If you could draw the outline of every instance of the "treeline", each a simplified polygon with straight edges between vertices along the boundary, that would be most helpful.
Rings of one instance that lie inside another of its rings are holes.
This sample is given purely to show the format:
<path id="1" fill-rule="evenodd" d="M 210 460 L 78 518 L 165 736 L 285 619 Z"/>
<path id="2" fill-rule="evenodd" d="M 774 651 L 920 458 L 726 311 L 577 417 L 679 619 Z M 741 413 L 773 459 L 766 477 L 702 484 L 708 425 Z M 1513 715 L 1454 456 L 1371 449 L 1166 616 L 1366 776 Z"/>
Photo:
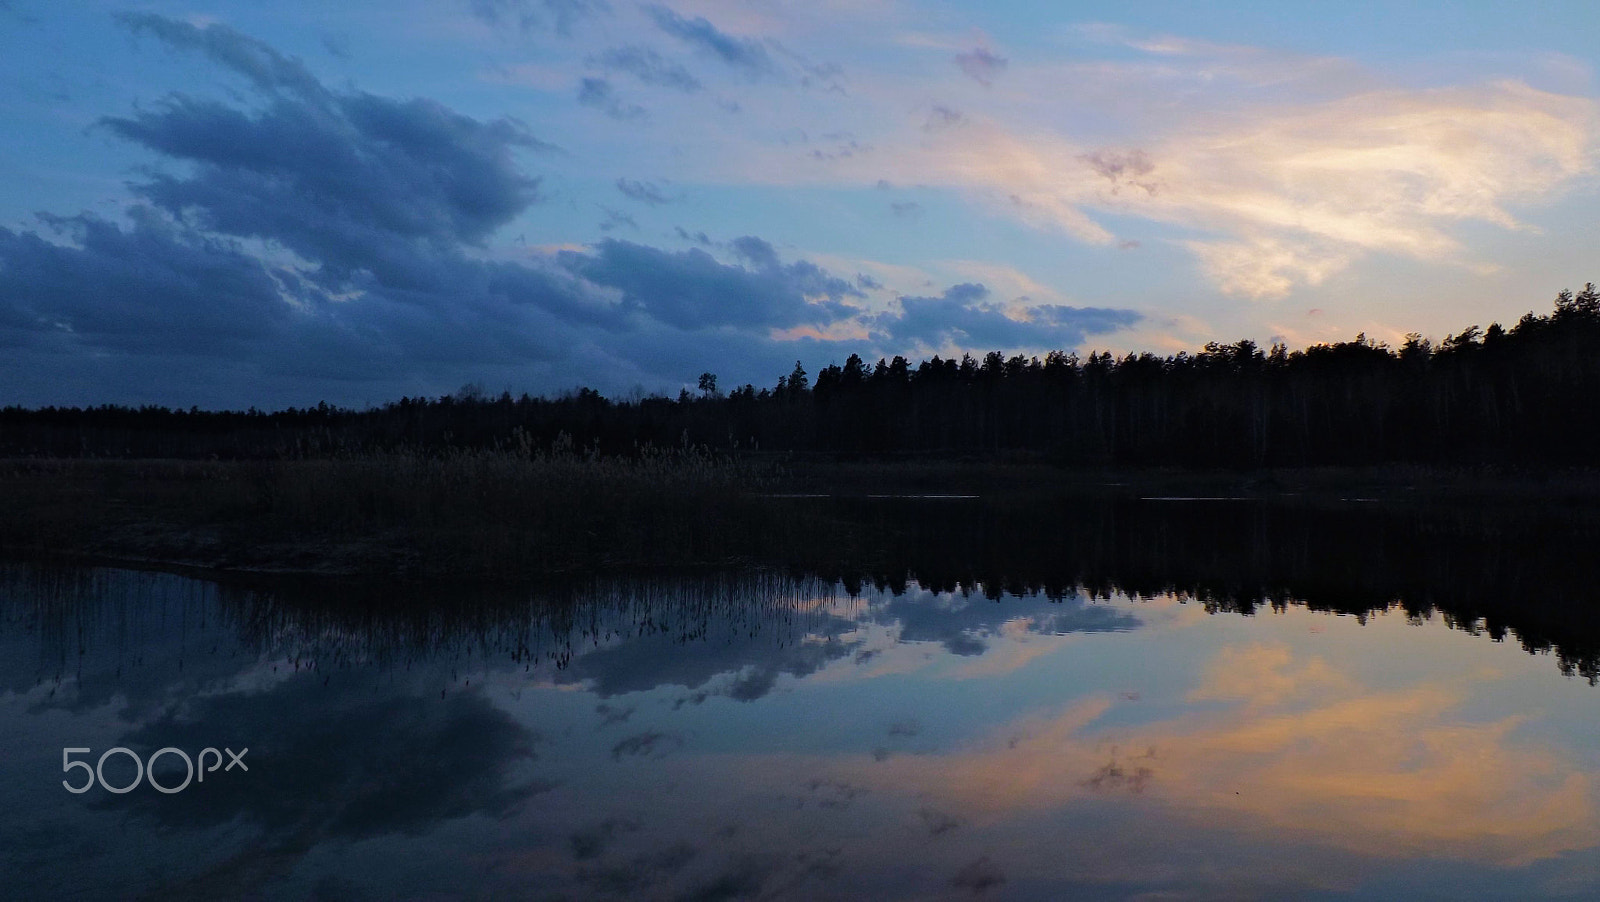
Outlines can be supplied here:
<path id="1" fill-rule="evenodd" d="M 1600 447 L 1600 292 L 1590 283 L 1580 292 L 1562 291 L 1549 315 L 1528 314 L 1512 326 L 1470 326 L 1436 344 L 1414 333 L 1397 348 L 1365 337 L 1291 352 L 1280 344 L 1264 350 L 1249 340 L 1171 355 L 1095 353 L 949 359 L 864 361 L 858 355 L 810 374 L 800 362 L 771 389 L 745 385 L 723 394 L 709 371 L 676 398 L 609 399 L 587 388 L 561 398 L 489 397 L 471 390 L 440 398 L 408 398 L 361 412 L 325 406 L 265 413 L 115 407 L 0 409 L 0 455 L 17 456 L 296 458 L 404 449 L 549 447 L 559 443 L 602 454 L 631 454 L 641 447 L 689 444 L 727 451 L 894 458 L 916 455 L 1015 455 L 1073 465 L 1236 467 L 1351 466 L 1393 463 L 1460 465 L 1589 465 Z"/>

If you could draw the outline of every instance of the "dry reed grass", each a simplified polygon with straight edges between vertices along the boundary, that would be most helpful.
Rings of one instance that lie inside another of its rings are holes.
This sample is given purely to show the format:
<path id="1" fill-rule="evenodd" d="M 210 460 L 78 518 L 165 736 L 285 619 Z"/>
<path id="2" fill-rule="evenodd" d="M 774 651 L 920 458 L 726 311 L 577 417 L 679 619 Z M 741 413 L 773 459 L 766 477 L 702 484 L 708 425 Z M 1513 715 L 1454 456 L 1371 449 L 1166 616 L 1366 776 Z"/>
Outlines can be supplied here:
<path id="1" fill-rule="evenodd" d="M 641 448 L 631 457 L 605 457 L 561 439 L 549 448 L 536 448 L 521 434 L 493 450 L 452 449 L 438 455 L 409 451 L 265 462 L 65 460 L 17 460 L 0 463 L 0 503 L 9 514 L 0 528 L 0 543 L 11 550 L 147 559 L 254 569 L 295 569 L 497 579 L 583 569 L 723 564 L 751 560 L 770 542 L 781 542 L 807 529 L 790 508 L 775 508 L 755 497 L 769 482 L 754 466 L 695 447 Z"/>

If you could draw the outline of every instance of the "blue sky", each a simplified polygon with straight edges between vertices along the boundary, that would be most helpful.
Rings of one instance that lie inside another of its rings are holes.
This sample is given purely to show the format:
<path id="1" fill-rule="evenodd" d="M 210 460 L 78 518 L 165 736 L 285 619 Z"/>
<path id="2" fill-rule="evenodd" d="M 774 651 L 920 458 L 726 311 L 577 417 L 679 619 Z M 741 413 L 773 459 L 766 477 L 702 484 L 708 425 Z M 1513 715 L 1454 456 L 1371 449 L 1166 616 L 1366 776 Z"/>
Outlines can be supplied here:
<path id="1" fill-rule="evenodd" d="M 448 0 L 378 3 L 0 3 L 0 403 L 364 404 L 478 384 L 490 391 L 674 391 L 708 369 L 729 384 L 770 385 L 799 358 L 812 370 L 845 357 L 1107 349 L 1170 352 L 1243 337 L 1298 346 L 1366 334 L 1385 340 L 1513 319 L 1596 276 L 1596 8 L 1591 4 L 1148 4 L 824 2 Z"/>

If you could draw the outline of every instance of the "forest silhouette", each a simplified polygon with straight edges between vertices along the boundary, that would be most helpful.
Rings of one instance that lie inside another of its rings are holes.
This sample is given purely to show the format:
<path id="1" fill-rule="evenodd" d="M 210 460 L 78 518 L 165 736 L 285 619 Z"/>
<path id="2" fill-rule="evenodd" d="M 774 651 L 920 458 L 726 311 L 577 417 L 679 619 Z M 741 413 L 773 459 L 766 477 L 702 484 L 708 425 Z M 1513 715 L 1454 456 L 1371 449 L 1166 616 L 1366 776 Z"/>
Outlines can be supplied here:
<path id="1" fill-rule="evenodd" d="M 0 455 L 12 457 L 85 457 L 231 459 L 293 459 L 355 453 L 572 446 L 601 455 L 635 455 L 640 448 L 693 446 L 720 452 L 887 459 L 915 456 L 998 456 L 1076 466 L 1242 468 L 1404 465 L 1587 467 L 1600 443 L 1600 292 L 1590 283 L 1578 293 L 1562 291 L 1547 315 L 1528 314 L 1512 325 L 1469 326 L 1435 343 L 1413 332 L 1398 348 L 1363 336 L 1293 351 L 1280 344 L 1264 349 L 1247 339 L 1174 355 L 1052 352 L 1043 356 L 934 357 L 914 363 L 901 356 L 870 363 L 855 355 L 810 374 L 800 361 L 770 389 L 746 384 L 724 393 L 709 370 L 678 395 L 614 400 L 586 387 L 559 397 L 492 396 L 473 386 L 440 398 L 406 398 L 362 411 L 326 405 L 273 412 L 178 410 L 155 406 L 7 408 L 0 410 Z"/>

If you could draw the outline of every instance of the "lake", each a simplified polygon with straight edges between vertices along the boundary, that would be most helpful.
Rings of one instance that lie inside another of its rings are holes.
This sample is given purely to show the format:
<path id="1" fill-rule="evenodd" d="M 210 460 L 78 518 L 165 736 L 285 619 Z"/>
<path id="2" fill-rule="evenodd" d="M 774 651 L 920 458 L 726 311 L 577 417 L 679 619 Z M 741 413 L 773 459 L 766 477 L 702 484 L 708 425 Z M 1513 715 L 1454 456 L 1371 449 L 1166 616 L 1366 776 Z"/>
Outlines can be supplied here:
<path id="1" fill-rule="evenodd" d="M 1424 528 L 1360 511 L 1266 513 L 1202 501 L 1130 503 L 1098 546 L 967 532 L 933 559 L 856 568 L 577 579 L 514 591 L 301 581 L 218 582 L 156 572 L 16 563 L 0 570 L 0 873 L 15 898 L 127 897 L 669 899 L 1593 898 L 1600 895 L 1600 689 L 1595 686 L 1593 583 L 1572 551 L 1520 549 L 1516 535 Z M 1569 566 L 1521 566 L 1542 553 Z"/>

